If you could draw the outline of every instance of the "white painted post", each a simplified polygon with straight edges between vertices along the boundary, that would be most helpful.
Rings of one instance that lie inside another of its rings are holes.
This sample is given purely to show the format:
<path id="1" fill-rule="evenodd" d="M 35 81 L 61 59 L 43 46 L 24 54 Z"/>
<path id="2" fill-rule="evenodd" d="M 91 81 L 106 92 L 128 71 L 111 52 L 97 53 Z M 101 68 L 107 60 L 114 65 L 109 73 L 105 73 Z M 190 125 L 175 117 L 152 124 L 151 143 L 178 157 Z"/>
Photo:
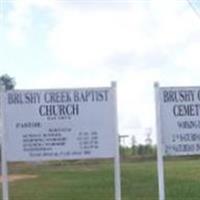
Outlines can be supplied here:
<path id="1" fill-rule="evenodd" d="M 1 160 L 2 174 L 2 190 L 3 200 L 9 200 L 8 183 L 8 172 L 6 152 L 5 138 L 5 117 L 4 119 L 5 111 L 4 113 L 5 103 L 4 99 L 5 95 L 5 90 L 1 90 L 0 95 L 0 104 L 1 110 L 0 108 L 1 116 L 0 114 L 1 122 L 1 154 L 2 162 Z"/>
<path id="2" fill-rule="evenodd" d="M 161 127 L 160 116 L 161 118 L 160 111 L 160 99 L 159 84 L 157 81 L 154 85 L 155 91 L 156 115 L 156 123 L 157 141 L 157 163 L 158 175 L 159 193 L 159 200 L 165 200 L 165 193 L 164 176 L 164 166 L 163 159 L 162 142 L 161 131 Z"/>
<path id="3" fill-rule="evenodd" d="M 114 167 L 115 185 L 115 200 L 121 200 L 121 181 L 120 164 L 120 160 L 119 145 L 119 141 L 118 124 L 117 106 L 117 95 L 116 91 L 117 85 L 116 81 L 111 83 L 113 96 L 114 104 L 114 110 L 115 114 L 114 118 L 115 136 L 115 152 L 114 163 Z"/>

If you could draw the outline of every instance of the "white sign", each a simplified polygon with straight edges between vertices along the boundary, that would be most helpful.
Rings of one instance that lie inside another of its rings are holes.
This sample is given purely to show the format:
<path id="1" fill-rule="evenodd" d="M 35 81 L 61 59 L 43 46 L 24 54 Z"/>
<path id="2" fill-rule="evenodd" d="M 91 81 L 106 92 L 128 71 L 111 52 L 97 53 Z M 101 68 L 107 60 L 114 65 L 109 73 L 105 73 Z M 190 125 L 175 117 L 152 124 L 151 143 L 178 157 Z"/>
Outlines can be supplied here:
<path id="1" fill-rule="evenodd" d="M 115 112 L 113 89 L 112 87 L 106 88 L 73 89 L 53 90 L 15 90 L 10 92 L 6 92 L 4 101 L 5 105 L 5 141 L 8 161 L 24 161 L 70 159 L 107 158 L 115 156 L 116 128 L 115 118 L 116 110 Z"/>
<path id="2" fill-rule="evenodd" d="M 200 87 L 162 87 L 159 89 L 160 105 L 160 124 L 161 126 L 160 131 L 162 136 L 162 140 L 163 154 L 166 155 L 187 155 L 200 154 Z"/>

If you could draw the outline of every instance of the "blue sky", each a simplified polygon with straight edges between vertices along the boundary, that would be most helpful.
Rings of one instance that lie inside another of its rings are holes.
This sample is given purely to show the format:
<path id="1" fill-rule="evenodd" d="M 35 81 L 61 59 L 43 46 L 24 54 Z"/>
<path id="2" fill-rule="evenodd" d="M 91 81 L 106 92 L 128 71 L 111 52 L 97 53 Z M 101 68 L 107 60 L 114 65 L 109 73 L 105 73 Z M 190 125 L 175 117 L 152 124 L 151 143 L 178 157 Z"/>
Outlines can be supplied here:
<path id="1" fill-rule="evenodd" d="M 154 82 L 159 81 L 161 86 L 174 86 L 199 85 L 200 63 L 199 55 L 200 49 L 200 19 L 186 0 L 103 0 L 23 0 L 0 0 L 0 70 L 1 74 L 7 73 L 16 79 L 18 89 L 59 88 L 102 86 L 109 86 L 111 81 L 116 80 L 118 85 L 119 134 L 135 135 L 138 142 L 143 142 L 147 130 L 152 129 L 152 136 L 155 140 Z M 199 1 L 190 0 L 195 9 L 200 12 Z"/>

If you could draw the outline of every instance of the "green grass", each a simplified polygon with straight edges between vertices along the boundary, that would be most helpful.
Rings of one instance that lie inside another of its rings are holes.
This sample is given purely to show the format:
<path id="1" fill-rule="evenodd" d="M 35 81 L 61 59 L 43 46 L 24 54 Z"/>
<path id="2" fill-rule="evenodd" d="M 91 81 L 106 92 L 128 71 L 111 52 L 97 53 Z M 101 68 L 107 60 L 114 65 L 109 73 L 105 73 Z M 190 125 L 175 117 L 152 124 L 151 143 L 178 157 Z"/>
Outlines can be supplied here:
<path id="1" fill-rule="evenodd" d="M 200 161 L 198 160 L 183 160 L 181 161 L 173 161 L 167 162 L 165 169 L 166 183 L 166 193 L 169 200 L 199 200 L 200 198 Z"/>
<path id="2" fill-rule="evenodd" d="M 114 200 L 114 194 L 113 165 L 111 161 L 90 161 L 88 162 L 55 162 L 36 165 L 26 164 L 13 164 L 9 166 L 10 173 L 29 174 L 33 174 L 38 176 L 38 178 L 16 181 L 9 184 L 10 194 L 10 200 Z M 169 161 L 165 162 L 166 194 L 166 200 L 200 200 L 200 160 L 178 160 L 176 161 Z M 144 162 L 125 162 L 121 164 L 122 194 L 122 200 L 158 200 L 157 189 L 158 191 L 156 162 L 152 161 Z"/>

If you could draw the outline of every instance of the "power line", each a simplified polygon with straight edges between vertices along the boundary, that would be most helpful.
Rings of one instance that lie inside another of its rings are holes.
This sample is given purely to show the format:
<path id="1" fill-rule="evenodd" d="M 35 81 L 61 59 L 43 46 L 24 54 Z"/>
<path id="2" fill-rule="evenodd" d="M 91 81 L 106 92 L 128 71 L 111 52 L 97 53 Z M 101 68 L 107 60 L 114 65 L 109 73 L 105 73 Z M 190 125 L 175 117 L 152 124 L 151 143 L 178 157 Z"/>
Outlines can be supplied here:
<path id="1" fill-rule="evenodd" d="M 185 0 L 187 1 L 189 5 L 192 9 L 199 19 L 200 19 L 200 14 L 193 4 L 190 0 Z"/>

